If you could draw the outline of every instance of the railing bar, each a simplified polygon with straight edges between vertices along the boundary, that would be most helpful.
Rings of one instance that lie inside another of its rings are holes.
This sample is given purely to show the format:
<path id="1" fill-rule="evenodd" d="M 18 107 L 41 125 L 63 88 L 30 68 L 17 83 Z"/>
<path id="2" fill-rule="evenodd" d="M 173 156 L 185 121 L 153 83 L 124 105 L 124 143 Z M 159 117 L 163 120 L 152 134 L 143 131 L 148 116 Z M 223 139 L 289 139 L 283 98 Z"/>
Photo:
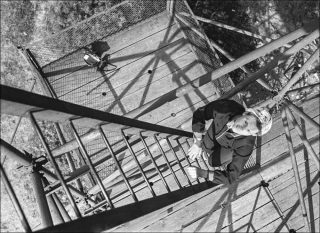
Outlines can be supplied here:
<path id="1" fill-rule="evenodd" d="M 305 204 L 303 194 L 298 167 L 297 165 L 296 154 L 295 156 L 292 140 L 291 134 L 289 129 L 288 116 L 288 110 L 286 105 L 285 107 L 282 111 L 282 119 L 286 137 L 292 164 L 295 180 L 296 186 L 298 193 L 302 215 L 303 218 L 305 223 L 305 226 L 308 227 L 309 232 L 311 232 L 311 226 L 309 221 Z"/>
<path id="2" fill-rule="evenodd" d="M 56 174 L 62 185 L 65 191 L 73 209 L 77 217 L 80 218 L 82 217 L 80 212 L 72 195 L 65 181 L 64 180 L 63 176 L 54 158 L 46 141 L 43 134 L 42 134 L 41 130 L 34 117 L 32 112 L 29 112 L 30 119 L 32 124 L 40 139 L 49 158 L 49 159 L 53 166 L 56 172 Z"/>
<path id="3" fill-rule="evenodd" d="M 159 175 L 159 177 L 160 177 L 168 192 L 170 192 L 171 191 L 160 170 L 159 169 L 159 168 L 150 151 L 146 143 L 144 138 L 143 137 L 141 131 L 139 134 L 141 141 L 142 141 L 145 148 L 155 168 Z"/>
<path id="4" fill-rule="evenodd" d="M 142 168 L 137 158 L 136 157 L 134 152 L 125 135 L 122 129 L 121 132 L 123 139 L 125 142 L 129 150 L 137 165 L 140 172 L 148 187 L 153 197 L 155 197 L 156 196 L 153 189 L 152 188 Z"/>
<path id="5" fill-rule="evenodd" d="M 185 151 L 182 146 L 182 145 L 179 141 L 179 139 L 176 139 L 176 141 L 178 145 L 181 149 L 184 156 L 189 166 L 192 166 Z M 200 183 L 199 177 L 198 179 L 197 177 L 197 182 Z"/>
<path id="6" fill-rule="evenodd" d="M 175 151 L 174 150 L 172 145 L 169 139 L 168 138 L 167 136 L 166 139 L 165 137 L 167 143 L 175 158 L 176 159 L 179 166 L 182 172 L 186 177 L 189 185 L 190 185 L 191 187 L 192 183 L 189 178 L 189 177 L 186 173 L 180 162 L 180 161 Z"/>
<path id="7" fill-rule="evenodd" d="M 161 146 L 159 141 L 156 136 L 157 135 L 154 135 L 154 139 L 156 142 L 164 159 L 165 159 L 167 165 L 171 172 L 171 173 L 173 176 L 176 182 L 180 189 L 182 188 L 182 187 L 178 179 L 171 166 L 170 163 L 167 158 L 164 151 Z"/>
<path id="8" fill-rule="evenodd" d="M 1 178 L 2 178 L 4 185 L 12 202 L 20 220 L 22 225 L 26 232 L 32 232 L 32 231 L 26 217 L 14 191 L 6 174 L 4 168 L 3 169 L 1 162 L 0 164 Z"/>
<path id="9" fill-rule="evenodd" d="M 310 144 L 303 132 L 295 118 L 292 113 L 290 109 L 287 106 L 286 111 L 286 116 L 289 117 L 289 118 L 292 123 L 294 127 L 297 131 L 300 137 L 300 138 L 308 152 L 308 153 L 314 161 L 316 166 L 319 172 L 320 170 L 320 164 L 319 159 Z"/>
<path id="10" fill-rule="evenodd" d="M 99 131 L 103 139 L 103 140 L 108 148 L 109 151 L 117 167 L 117 168 L 122 176 L 124 181 L 133 198 L 136 203 L 138 200 L 124 172 L 110 144 L 101 126 L 99 126 Z"/>
<path id="11" fill-rule="evenodd" d="M 68 121 L 70 122 L 71 128 L 74 134 L 80 148 L 85 158 L 85 160 L 96 180 L 103 194 L 103 195 L 108 202 L 111 209 L 114 208 L 114 207 L 109 196 L 106 191 L 100 178 L 97 172 L 96 171 L 95 167 L 94 167 L 89 155 L 86 150 L 83 143 L 82 142 L 78 133 L 77 132 L 72 120 Z"/>

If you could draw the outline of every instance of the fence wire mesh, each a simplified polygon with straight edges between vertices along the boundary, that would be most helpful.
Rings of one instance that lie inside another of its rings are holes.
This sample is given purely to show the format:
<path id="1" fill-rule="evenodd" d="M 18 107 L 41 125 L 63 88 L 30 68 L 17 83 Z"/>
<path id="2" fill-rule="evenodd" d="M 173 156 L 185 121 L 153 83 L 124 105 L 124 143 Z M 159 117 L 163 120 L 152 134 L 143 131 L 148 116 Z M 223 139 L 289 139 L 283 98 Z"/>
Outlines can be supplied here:
<path id="1" fill-rule="evenodd" d="M 42 40 L 31 43 L 27 47 L 32 53 L 42 68 L 47 65 L 64 57 L 82 48 L 87 46 L 93 42 L 110 36 L 135 24 L 165 10 L 166 10 L 166 0 L 160 0 L 156 1 L 150 0 L 127 0 L 113 7 L 106 11 L 97 14 L 85 20 Z"/>

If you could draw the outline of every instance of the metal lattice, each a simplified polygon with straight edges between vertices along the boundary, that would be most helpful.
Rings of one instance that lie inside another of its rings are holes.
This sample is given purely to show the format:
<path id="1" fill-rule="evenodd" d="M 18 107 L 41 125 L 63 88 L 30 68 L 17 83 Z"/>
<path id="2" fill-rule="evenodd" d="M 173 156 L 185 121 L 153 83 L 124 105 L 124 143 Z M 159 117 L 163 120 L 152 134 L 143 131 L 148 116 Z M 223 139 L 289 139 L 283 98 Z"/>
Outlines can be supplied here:
<path id="1" fill-rule="evenodd" d="M 198 35 L 195 31 L 197 31 L 202 34 L 205 33 L 200 31 L 201 29 L 197 23 L 196 19 L 189 17 L 180 16 L 190 25 L 186 25 L 184 22 L 180 21 L 179 22 L 184 30 L 184 31 L 190 42 L 196 49 L 195 50 L 196 55 L 203 65 L 206 72 L 210 72 L 216 69 L 221 66 L 220 60 L 215 52 L 209 44 L 209 41 Z M 222 95 L 231 89 L 233 86 L 228 76 L 225 75 L 220 78 L 213 81 L 220 95 Z M 177 14 L 185 13 L 192 16 L 192 12 L 185 0 L 180 1 L 176 1 L 175 9 Z M 235 97 L 231 98 L 240 103 L 241 102 L 238 96 L 233 96 Z"/>

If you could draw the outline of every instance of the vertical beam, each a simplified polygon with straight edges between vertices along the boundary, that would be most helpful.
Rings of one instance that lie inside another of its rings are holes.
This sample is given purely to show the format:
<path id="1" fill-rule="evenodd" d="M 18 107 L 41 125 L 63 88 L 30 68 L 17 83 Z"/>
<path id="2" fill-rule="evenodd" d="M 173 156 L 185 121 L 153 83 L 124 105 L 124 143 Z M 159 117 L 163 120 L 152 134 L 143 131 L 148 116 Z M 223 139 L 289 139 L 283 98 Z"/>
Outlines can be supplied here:
<path id="1" fill-rule="evenodd" d="M 48 145 L 47 144 L 45 139 L 38 124 L 37 123 L 32 113 L 33 112 L 29 112 L 30 119 L 32 124 L 40 139 L 48 156 L 51 163 L 56 172 L 58 178 L 61 183 L 62 186 L 65 191 L 73 209 L 75 213 L 78 218 L 81 218 L 81 214 L 71 193 L 65 181 L 64 180 L 63 176 L 54 158 Z"/>
<path id="2" fill-rule="evenodd" d="M 100 188 L 105 199 L 109 204 L 110 208 L 114 208 L 113 204 L 112 204 L 111 200 L 108 195 L 98 174 L 90 158 L 90 157 L 85 148 L 84 145 L 81 140 L 71 119 L 70 122 L 71 128 L 73 132 L 77 142 L 80 148 L 90 169 Z"/>
<path id="3" fill-rule="evenodd" d="M 37 203 L 38 203 L 40 218 L 41 218 L 42 228 L 46 228 L 53 225 L 53 223 L 50 211 L 46 197 L 44 191 L 42 182 L 42 178 L 39 172 L 37 166 L 39 165 L 35 165 L 30 175 L 31 176 L 31 180 L 33 184 L 34 191 Z"/>
<path id="4" fill-rule="evenodd" d="M 139 135 L 141 140 L 142 141 L 145 148 L 155 168 L 164 185 L 168 192 L 170 192 L 170 190 L 166 181 L 158 167 L 155 160 L 154 159 L 151 152 L 150 151 L 150 150 L 145 141 L 145 140 L 142 135 L 140 131 Z"/>
<path id="5" fill-rule="evenodd" d="M 106 136 L 101 127 L 100 125 L 99 127 L 99 131 L 103 139 L 103 140 L 107 146 L 110 153 L 116 165 L 118 170 L 123 178 L 124 181 L 126 185 L 127 186 L 130 193 L 135 202 L 139 201 L 138 200 L 124 172 L 118 160 L 117 159 L 115 154 Z"/>
<path id="6" fill-rule="evenodd" d="M 297 131 L 304 145 L 308 152 L 311 156 L 314 161 L 316 166 L 319 172 L 320 170 L 320 166 L 319 159 L 313 149 L 310 144 L 299 125 L 296 120 L 289 108 L 286 107 L 286 113 L 293 125 Z"/>
<path id="7" fill-rule="evenodd" d="M 296 159 L 296 156 L 294 152 L 292 140 L 289 128 L 288 119 L 287 117 L 288 113 L 287 107 L 284 107 L 286 108 L 282 110 L 282 119 L 286 137 L 289 149 L 289 151 L 293 168 L 295 180 L 296 185 L 300 202 L 301 209 L 303 218 L 305 222 L 305 226 L 309 227 L 308 228 L 308 231 L 311 232 L 311 227 L 310 223 L 308 219 L 307 212 L 304 200 L 302 188 L 300 180 L 300 176 L 299 174 L 298 167 Z"/>
<path id="8" fill-rule="evenodd" d="M 131 154 L 131 155 L 135 161 L 142 176 L 153 197 L 155 197 L 156 196 L 153 189 L 152 188 L 142 168 L 138 160 L 135 155 L 133 150 L 130 145 L 123 131 L 124 130 L 121 130 L 121 134 Z"/>
<path id="9" fill-rule="evenodd" d="M 64 220 L 64 222 L 68 222 L 72 220 L 71 219 L 68 213 L 59 199 L 57 195 L 58 194 L 53 193 L 52 196 Z"/>
<path id="10" fill-rule="evenodd" d="M 172 17 L 174 14 L 175 10 L 174 8 L 176 3 L 175 1 L 177 0 L 167 0 L 167 11 L 168 11 L 170 16 Z"/>
<path id="11" fill-rule="evenodd" d="M 56 203 L 53 197 L 53 193 L 52 195 L 47 196 L 47 200 L 51 211 L 53 223 L 55 225 L 59 224 L 64 223 L 64 220 Z M 49 183 L 46 177 L 42 176 L 42 180 L 45 186 L 48 186 L 49 184 Z"/>
<path id="12" fill-rule="evenodd" d="M 182 172 L 186 177 L 189 185 L 191 186 L 192 184 L 190 180 L 188 175 L 186 173 L 175 151 L 174 150 L 172 145 L 168 137 L 166 137 L 166 141 L 169 146 L 169 147 L 175 158 Z"/>
<path id="13" fill-rule="evenodd" d="M 13 189 L 1 163 L 0 162 L 0 166 L 1 178 L 9 196 L 17 213 L 21 223 L 23 227 L 26 232 L 32 232 L 29 224 L 21 206 L 17 198 Z"/>

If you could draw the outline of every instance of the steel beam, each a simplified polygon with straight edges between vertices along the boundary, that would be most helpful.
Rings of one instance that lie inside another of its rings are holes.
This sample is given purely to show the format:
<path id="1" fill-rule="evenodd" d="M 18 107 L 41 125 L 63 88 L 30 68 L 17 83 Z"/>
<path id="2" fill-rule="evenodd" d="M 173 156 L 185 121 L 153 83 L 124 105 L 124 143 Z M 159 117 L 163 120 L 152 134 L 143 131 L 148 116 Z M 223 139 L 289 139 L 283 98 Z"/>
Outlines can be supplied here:
<path id="1" fill-rule="evenodd" d="M 31 180 L 33 184 L 34 192 L 36 200 L 38 205 L 40 218 L 41 218 L 41 224 L 42 228 L 46 228 L 52 226 L 53 222 L 48 204 L 43 187 L 41 174 L 39 172 L 37 166 L 38 166 L 36 163 L 34 167 L 33 165 L 33 169 L 30 175 L 31 176 Z"/>
<path id="2" fill-rule="evenodd" d="M 3 181 L 4 186 L 8 193 L 9 197 L 10 198 L 17 213 L 20 221 L 22 225 L 26 232 L 32 232 L 32 231 L 26 217 L 20 204 L 17 198 L 13 189 L 1 163 L 0 162 L 0 166 L 1 178 Z"/>
<path id="3" fill-rule="evenodd" d="M 320 166 L 319 159 L 314 151 L 306 137 L 303 132 L 296 120 L 289 108 L 286 107 L 286 114 L 289 118 L 292 123 L 294 127 L 297 131 L 304 145 L 308 152 L 308 153 L 312 158 L 313 159 L 316 166 L 319 172 L 320 170 Z"/>
<path id="4" fill-rule="evenodd" d="M 308 227 L 309 232 L 311 232 L 311 226 L 309 221 L 305 204 L 303 194 L 298 167 L 296 159 L 296 155 L 295 155 L 291 136 L 288 121 L 288 116 L 287 118 L 288 112 L 287 107 L 285 107 L 282 111 L 282 115 L 281 113 L 284 128 L 287 141 L 290 155 L 294 173 L 295 181 L 297 189 L 303 218 L 306 226 Z"/>

